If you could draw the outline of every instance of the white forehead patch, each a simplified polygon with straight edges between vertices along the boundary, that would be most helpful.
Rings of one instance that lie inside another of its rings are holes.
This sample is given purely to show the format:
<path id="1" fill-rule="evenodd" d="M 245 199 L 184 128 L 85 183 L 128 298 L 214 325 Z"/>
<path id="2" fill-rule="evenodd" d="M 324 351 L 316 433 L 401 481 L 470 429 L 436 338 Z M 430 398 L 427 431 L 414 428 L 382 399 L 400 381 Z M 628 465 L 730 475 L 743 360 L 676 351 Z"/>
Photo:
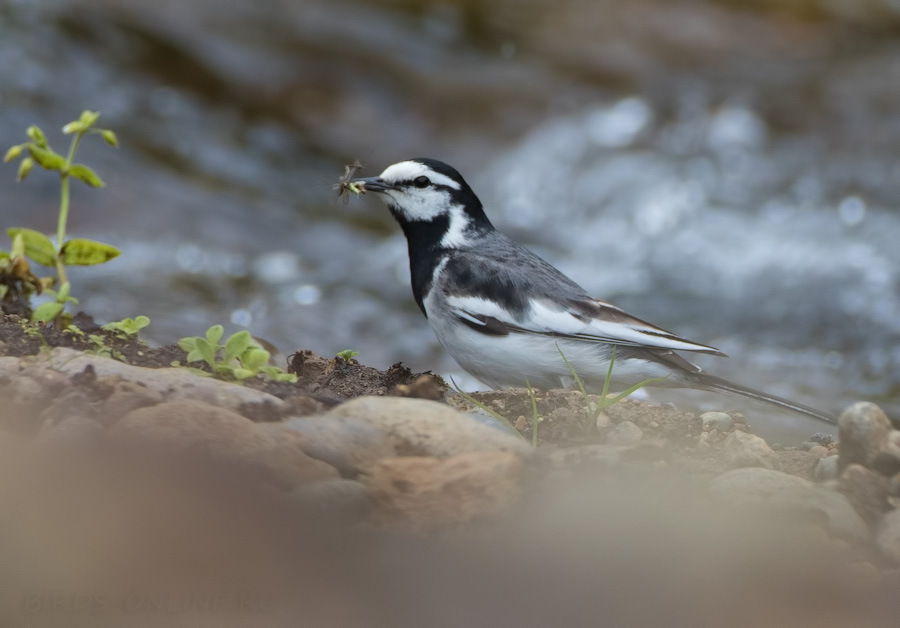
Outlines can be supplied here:
<path id="1" fill-rule="evenodd" d="M 446 186 L 456 190 L 460 189 L 460 184 L 447 176 L 437 172 L 428 167 L 423 164 L 413 161 L 405 161 L 391 165 L 381 173 L 380 178 L 388 182 L 411 181 L 420 176 L 426 176 L 433 183 Z"/>

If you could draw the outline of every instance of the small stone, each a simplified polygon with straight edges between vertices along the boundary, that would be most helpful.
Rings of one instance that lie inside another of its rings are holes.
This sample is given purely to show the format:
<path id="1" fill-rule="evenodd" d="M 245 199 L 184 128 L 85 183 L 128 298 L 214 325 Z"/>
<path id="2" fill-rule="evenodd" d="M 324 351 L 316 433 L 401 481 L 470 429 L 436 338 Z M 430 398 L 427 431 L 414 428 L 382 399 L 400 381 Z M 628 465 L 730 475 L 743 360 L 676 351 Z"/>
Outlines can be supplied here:
<path id="1" fill-rule="evenodd" d="M 816 445 L 809 449 L 809 453 L 819 458 L 823 458 L 829 456 L 831 452 L 830 452 L 828 448 L 820 445 Z"/>
<path id="2" fill-rule="evenodd" d="M 520 431 L 525 430 L 527 426 L 526 418 L 522 414 L 515 420 L 515 428 Z"/>
<path id="3" fill-rule="evenodd" d="M 640 428 L 631 421 L 622 421 L 613 428 L 607 435 L 607 444 L 620 446 L 627 445 L 631 445 L 638 442 L 642 439 L 643 434 Z"/>
<path id="4" fill-rule="evenodd" d="M 754 467 L 771 468 L 773 464 L 773 452 L 764 439 L 758 436 L 744 432 L 734 431 L 723 442 L 723 447 L 729 466 L 734 467 Z"/>
<path id="5" fill-rule="evenodd" d="M 524 456 L 530 456 L 534 451 L 527 442 L 519 436 L 480 423 L 469 415 L 459 412 L 444 404 L 426 400 L 408 398 L 363 396 L 341 404 L 330 411 L 327 415 L 349 417 L 367 421 L 387 433 L 399 455 L 447 457 L 469 452 L 495 450 L 515 452 Z"/>
<path id="6" fill-rule="evenodd" d="M 814 470 L 814 478 L 816 482 L 821 483 L 838 479 L 838 455 L 829 455 L 829 456 L 819 459 Z"/>
<path id="7" fill-rule="evenodd" d="M 816 442 L 810 441 L 803 441 L 800 445 L 800 449 L 804 451 L 809 451 L 814 447 L 818 446 Z"/>
<path id="8" fill-rule="evenodd" d="M 893 429 L 889 420 L 882 410 L 875 404 L 867 402 L 860 402 L 851 406 L 841 414 L 838 424 L 840 445 L 839 454 L 839 471 L 852 464 L 859 464 L 868 467 L 877 454 L 882 451 Z"/>
<path id="9" fill-rule="evenodd" d="M 598 412 L 596 419 L 596 428 L 599 430 L 604 430 L 612 425 L 612 422 L 609 416 L 604 412 Z"/>
<path id="10" fill-rule="evenodd" d="M 826 447 L 834 443 L 834 436 L 830 434 L 820 433 L 816 433 L 808 439 L 815 443 Z"/>
<path id="11" fill-rule="evenodd" d="M 709 431 L 713 429 L 717 429 L 720 431 L 729 431 L 732 429 L 734 422 L 732 418 L 729 414 L 722 412 L 707 412 L 700 415 L 704 431 Z"/>

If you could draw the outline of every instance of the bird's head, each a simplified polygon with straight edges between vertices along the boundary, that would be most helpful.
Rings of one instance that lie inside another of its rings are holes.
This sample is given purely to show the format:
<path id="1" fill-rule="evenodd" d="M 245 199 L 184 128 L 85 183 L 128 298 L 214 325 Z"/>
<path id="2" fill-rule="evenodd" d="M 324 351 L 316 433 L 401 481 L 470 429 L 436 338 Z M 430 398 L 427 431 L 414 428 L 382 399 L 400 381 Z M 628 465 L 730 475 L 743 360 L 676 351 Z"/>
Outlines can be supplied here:
<path id="1" fill-rule="evenodd" d="M 483 211 L 481 203 L 464 179 L 454 168 L 440 161 L 424 158 L 417 158 L 396 163 L 386 168 L 379 176 L 354 180 L 354 183 L 364 183 L 365 190 L 377 193 L 387 205 L 393 215 L 405 230 L 419 223 L 428 223 L 436 226 L 442 225 L 440 245 L 446 248 L 464 245 L 465 234 L 475 228 L 492 228 Z"/>

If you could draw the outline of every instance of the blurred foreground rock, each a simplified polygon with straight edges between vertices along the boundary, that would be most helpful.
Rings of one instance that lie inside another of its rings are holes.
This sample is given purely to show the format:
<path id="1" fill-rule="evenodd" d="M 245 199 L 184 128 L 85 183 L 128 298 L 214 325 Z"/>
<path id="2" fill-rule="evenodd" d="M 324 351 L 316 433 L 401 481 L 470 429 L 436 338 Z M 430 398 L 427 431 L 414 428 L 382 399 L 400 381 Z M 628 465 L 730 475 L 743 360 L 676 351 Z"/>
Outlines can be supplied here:
<path id="1" fill-rule="evenodd" d="M 871 404 L 853 406 L 841 419 L 842 444 L 772 449 L 737 413 L 699 416 L 628 400 L 605 409 L 602 422 L 584 413 L 583 400 L 569 391 L 537 391 L 539 449 L 509 430 L 492 428 L 462 411 L 468 406 L 393 396 L 360 397 L 332 407 L 284 400 L 307 394 L 300 388 L 274 395 L 175 369 L 147 369 L 56 348 L 43 356 L 0 360 L 0 555 L 0 605 L 14 626 L 266 626 L 479 625 L 685 625 L 869 625 L 900 610 L 899 476 L 893 463 L 898 435 Z M 530 437 L 533 411 L 527 392 L 480 393 L 482 402 L 506 413 Z M 822 461 L 836 459 L 833 474 L 816 484 Z M 209 609 L 209 596 L 222 596 L 218 610 Z"/>

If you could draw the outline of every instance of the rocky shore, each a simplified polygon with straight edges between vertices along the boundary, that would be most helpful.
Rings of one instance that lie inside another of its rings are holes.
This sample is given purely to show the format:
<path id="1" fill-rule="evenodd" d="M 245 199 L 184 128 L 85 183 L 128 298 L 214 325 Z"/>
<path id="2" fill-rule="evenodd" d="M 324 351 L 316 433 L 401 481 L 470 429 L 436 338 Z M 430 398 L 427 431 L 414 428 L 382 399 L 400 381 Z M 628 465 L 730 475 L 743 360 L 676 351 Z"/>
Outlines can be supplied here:
<path id="1" fill-rule="evenodd" d="M 617 625 L 841 626 L 885 623 L 900 610 L 900 432 L 876 405 L 854 404 L 840 418 L 838 440 L 818 434 L 806 442 L 771 446 L 737 413 L 711 412 L 700 415 L 626 399 L 589 418 L 580 392 L 535 391 L 510 391 L 475 394 L 480 403 L 510 420 L 518 434 L 505 428 L 431 374 L 413 374 L 399 364 L 383 372 L 346 360 L 299 352 L 290 359 L 298 384 L 254 380 L 241 386 L 170 366 L 185 355 L 176 347 L 154 349 L 117 339 L 119 360 L 89 353 L 75 341 L 35 340 L 12 316 L 0 320 L 0 551 L 4 614 L 17 626 L 72 625 L 110 626 L 353 625 Z M 226 595 L 218 612 L 184 598 Z M 177 605 L 167 613 L 150 607 L 150 599 Z M 537 447 L 531 443 L 533 416 L 539 417 Z"/>

